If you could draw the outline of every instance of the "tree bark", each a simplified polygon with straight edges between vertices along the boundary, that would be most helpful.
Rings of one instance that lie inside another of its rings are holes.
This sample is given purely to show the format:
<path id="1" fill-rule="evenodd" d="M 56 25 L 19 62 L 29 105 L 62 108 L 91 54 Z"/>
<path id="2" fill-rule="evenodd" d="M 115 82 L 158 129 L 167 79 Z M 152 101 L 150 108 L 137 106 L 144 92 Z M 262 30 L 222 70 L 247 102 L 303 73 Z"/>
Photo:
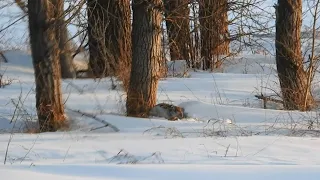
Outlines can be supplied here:
<path id="1" fill-rule="evenodd" d="M 302 19 L 302 0 L 278 0 L 278 4 L 276 7 L 276 12 L 277 16 L 276 21 L 276 57 L 277 69 L 281 88 L 282 96 L 285 108 L 289 110 L 301 110 L 303 111 L 311 109 L 314 103 L 314 100 L 311 94 L 311 88 L 307 86 L 307 76 L 303 66 L 303 59 L 301 51 L 301 40 L 300 42 Z"/>
<path id="2" fill-rule="evenodd" d="M 203 69 L 208 71 L 208 69 L 212 70 L 221 66 L 221 55 L 229 55 L 228 24 L 228 18 L 227 14 L 228 8 L 227 0 L 199 0 L 199 10 L 201 41 L 201 55 L 203 59 Z"/>
<path id="3" fill-rule="evenodd" d="M 131 44 L 131 15 L 130 0 L 109 0 L 109 4 L 106 9 L 108 13 L 109 17 L 109 24 L 106 28 L 106 48 L 110 50 L 111 54 L 113 57 L 115 65 L 115 73 L 123 83 L 126 90 L 129 86 L 129 82 L 131 67 L 131 57 L 132 53 Z"/>
<path id="4" fill-rule="evenodd" d="M 159 66 L 162 60 L 161 51 L 161 26 L 162 16 L 161 12 L 162 8 L 162 0 L 134 0 L 132 5 L 133 11 L 133 22 L 132 37 L 133 57 L 130 82 L 127 97 L 127 116 L 144 117 L 148 116 L 149 111 L 156 103 L 157 91 L 159 75 Z"/>
<path id="5" fill-rule="evenodd" d="M 28 3 L 29 28 L 30 32 L 30 39 L 34 70 L 35 70 L 36 92 L 36 106 L 40 130 L 40 132 L 55 131 L 65 125 L 66 121 L 62 99 L 61 84 L 61 78 L 59 56 L 60 55 L 59 48 L 59 38 L 56 32 L 55 27 L 59 24 L 54 20 L 58 18 L 58 16 L 56 9 L 56 5 L 63 2 L 63 0 L 29 0 Z"/>
<path id="6" fill-rule="evenodd" d="M 59 19 L 59 24 L 61 24 L 61 25 L 56 27 L 56 29 L 58 32 L 60 53 L 61 77 L 64 78 L 75 78 L 76 76 L 76 74 L 73 63 L 73 59 L 71 53 L 71 46 L 69 40 L 67 25 L 65 22 L 64 17 L 64 1 L 62 1 L 60 5 L 59 3 L 56 8 L 58 12 L 57 12 Z"/>
<path id="7" fill-rule="evenodd" d="M 190 51 L 191 47 L 190 28 L 190 22 L 189 24 L 190 19 L 189 16 L 190 10 L 188 6 L 189 2 L 189 0 L 164 0 L 166 20 L 167 31 L 169 40 L 169 44 L 170 50 L 171 60 L 186 60 L 188 64 L 189 68 L 190 66 Z"/>

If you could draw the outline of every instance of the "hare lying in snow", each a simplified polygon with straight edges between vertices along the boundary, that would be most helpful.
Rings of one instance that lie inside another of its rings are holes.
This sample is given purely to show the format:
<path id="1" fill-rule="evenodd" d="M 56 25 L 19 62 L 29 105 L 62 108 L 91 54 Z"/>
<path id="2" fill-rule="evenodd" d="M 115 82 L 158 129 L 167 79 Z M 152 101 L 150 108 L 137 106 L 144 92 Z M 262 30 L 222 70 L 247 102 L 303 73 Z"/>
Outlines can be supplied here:
<path id="1" fill-rule="evenodd" d="M 149 113 L 150 116 L 163 117 L 171 121 L 173 121 L 184 118 L 185 117 L 184 110 L 183 108 L 176 106 L 164 103 L 159 103 L 161 104 L 158 104 L 151 109 Z"/>

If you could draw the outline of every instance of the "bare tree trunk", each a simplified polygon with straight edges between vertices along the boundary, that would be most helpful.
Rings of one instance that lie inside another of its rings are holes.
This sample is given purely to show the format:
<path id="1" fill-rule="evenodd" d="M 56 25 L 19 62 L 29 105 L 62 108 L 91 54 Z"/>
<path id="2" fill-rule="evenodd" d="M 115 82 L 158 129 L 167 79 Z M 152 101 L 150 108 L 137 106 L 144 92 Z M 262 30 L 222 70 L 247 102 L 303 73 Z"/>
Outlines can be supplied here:
<path id="1" fill-rule="evenodd" d="M 67 24 L 65 24 L 64 19 L 64 2 L 61 2 L 63 3 L 57 5 L 57 10 L 59 14 L 59 18 L 61 26 L 57 27 L 56 29 L 60 35 L 59 38 L 60 57 L 61 73 L 61 77 L 64 78 L 74 78 L 76 77 L 76 73 L 73 64 L 73 59 L 71 55 L 71 49 L 69 41 L 68 36 Z M 26 5 L 24 1 L 19 0 L 15 0 L 15 2 L 24 13 L 27 14 L 28 10 Z"/>
<path id="2" fill-rule="evenodd" d="M 73 59 L 71 53 L 71 46 L 69 40 L 67 25 L 64 20 L 64 1 L 62 1 L 60 5 L 59 3 L 57 8 L 58 12 L 58 15 L 61 26 L 59 26 L 56 28 L 59 34 L 59 41 L 60 55 L 61 75 L 62 78 L 75 78 L 76 76 L 76 74 L 73 63 Z"/>
<path id="3" fill-rule="evenodd" d="M 276 24 L 276 55 L 277 69 L 284 103 L 284 107 L 289 110 L 308 110 L 314 105 L 314 100 L 311 94 L 311 89 L 307 85 L 307 77 L 303 67 L 303 60 L 301 50 L 300 38 L 301 34 L 302 14 L 302 0 L 278 0 L 278 4 L 276 8 L 277 17 Z M 304 104 L 306 99 L 306 107 Z M 306 89 L 307 91 L 307 98 L 306 95 Z"/>
<path id="4" fill-rule="evenodd" d="M 116 75 L 122 79 L 125 86 L 128 86 L 129 76 L 125 77 L 125 75 L 130 73 L 131 41 L 131 21 L 130 0 L 88 0 L 88 25 L 90 60 L 90 66 L 93 73 L 97 78 Z"/>
<path id="5" fill-rule="evenodd" d="M 134 0 L 132 5 L 133 11 L 133 22 L 132 37 L 133 57 L 130 82 L 127 98 L 127 116 L 144 117 L 148 116 L 149 111 L 156 103 L 156 99 L 159 75 L 159 65 L 161 62 L 161 23 L 162 17 L 161 13 L 162 5 L 162 0 Z"/>
<path id="6" fill-rule="evenodd" d="M 188 6 L 189 2 L 189 0 L 164 0 L 165 4 L 166 25 L 168 34 L 171 59 L 172 60 L 187 60 L 188 65 L 190 68 L 190 49 L 191 45 L 189 16 L 190 10 Z"/>
<path id="7" fill-rule="evenodd" d="M 110 50 L 111 54 L 113 57 L 115 65 L 115 73 L 123 82 L 125 89 L 127 89 L 129 85 L 130 74 L 131 68 L 131 58 L 132 54 L 131 43 L 131 15 L 130 0 L 109 0 L 109 4 L 107 10 L 109 17 L 109 24 L 106 28 L 106 48 Z"/>
<path id="8" fill-rule="evenodd" d="M 193 1 L 191 5 L 192 15 L 192 19 L 191 24 L 192 22 L 191 40 L 191 50 L 190 52 L 191 56 L 192 68 L 195 68 L 200 69 L 201 67 L 201 50 L 200 46 L 201 42 L 200 42 L 199 19 L 199 14 L 198 3 L 195 1 Z"/>
<path id="9" fill-rule="evenodd" d="M 106 38 L 107 26 L 110 25 L 108 20 L 109 16 L 107 11 L 109 3 L 109 1 L 101 0 L 88 0 L 87 3 L 88 25 L 88 30 L 89 52 L 90 56 L 89 60 L 89 64 L 93 74 L 97 78 L 102 78 L 114 74 L 116 68 L 114 67 L 115 63 L 114 62 L 115 60 L 110 51 L 107 47 L 106 42 Z"/>
<path id="10" fill-rule="evenodd" d="M 199 0 L 199 8 L 201 39 L 201 52 L 203 60 L 203 69 L 208 71 L 208 69 L 212 70 L 221 66 L 221 55 L 225 55 L 229 54 L 228 25 L 228 18 L 227 14 L 228 8 L 227 0 Z"/>
<path id="11" fill-rule="evenodd" d="M 29 0 L 28 3 L 29 28 L 30 32 L 30 40 L 32 52 L 33 63 L 35 72 L 36 90 L 36 106 L 40 128 L 40 132 L 55 131 L 59 129 L 60 127 L 65 125 L 66 118 L 64 112 L 61 89 L 61 80 L 59 56 L 60 55 L 59 48 L 59 37 L 55 28 L 58 25 L 56 20 L 58 17 L 56 4 L 63 3 L 63 0 Z"/>

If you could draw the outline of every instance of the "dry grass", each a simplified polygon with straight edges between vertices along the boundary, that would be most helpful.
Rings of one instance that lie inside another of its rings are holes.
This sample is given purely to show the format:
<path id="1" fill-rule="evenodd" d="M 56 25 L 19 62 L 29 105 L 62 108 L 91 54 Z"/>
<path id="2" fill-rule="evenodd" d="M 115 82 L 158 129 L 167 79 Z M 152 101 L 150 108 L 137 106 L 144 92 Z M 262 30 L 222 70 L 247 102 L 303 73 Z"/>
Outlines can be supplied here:
<path id="1" fill-rule="evenodd" d="M 5 88 L 7 86 L 12 84 L 13 83 L 13 79 L 7 78 L 4 77 L 4 75 L 5 71 L 4 73 L 0 73 L 0 88 Z"/>
<path id="2" fill-rule="evenodd" d="M 118 68 L 117 74 L 117 78 L 121 81 L 122 81 L 124 90 L 126 91 L 124 92 L 128 92 L 130 79 L 131 69 L 131 65 L 123 62 L 121 63 L 120 64 Z"/>

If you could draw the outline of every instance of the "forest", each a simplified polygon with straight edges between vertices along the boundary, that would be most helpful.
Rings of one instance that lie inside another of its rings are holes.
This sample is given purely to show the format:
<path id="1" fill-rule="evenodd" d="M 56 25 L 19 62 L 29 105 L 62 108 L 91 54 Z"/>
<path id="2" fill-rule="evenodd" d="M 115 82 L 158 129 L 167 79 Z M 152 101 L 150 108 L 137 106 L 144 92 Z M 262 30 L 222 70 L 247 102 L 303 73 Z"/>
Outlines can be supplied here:
<path id="1" fill-rule="evenodd" d="M 6 179 L 34 178 L 65 179 L 71 178 L 90 179 L 209 179 L 216 177 L 220 179 L 276 179 L 318 179 L 320 158 L 317 153 L 320 149 L 320 124 L 319 119 L 320 81 L 320 0 L 81 0 L 0 0 L 0 120 L 0 160 L 4 164 L 0 169 Z M 117 166 L 120 164 L 135 164 L 135 166 Z M 163 164 L 161 166 L 147 166 L 152 164 Z M 299 165 L 292 168 L 285 165 Z"/>

